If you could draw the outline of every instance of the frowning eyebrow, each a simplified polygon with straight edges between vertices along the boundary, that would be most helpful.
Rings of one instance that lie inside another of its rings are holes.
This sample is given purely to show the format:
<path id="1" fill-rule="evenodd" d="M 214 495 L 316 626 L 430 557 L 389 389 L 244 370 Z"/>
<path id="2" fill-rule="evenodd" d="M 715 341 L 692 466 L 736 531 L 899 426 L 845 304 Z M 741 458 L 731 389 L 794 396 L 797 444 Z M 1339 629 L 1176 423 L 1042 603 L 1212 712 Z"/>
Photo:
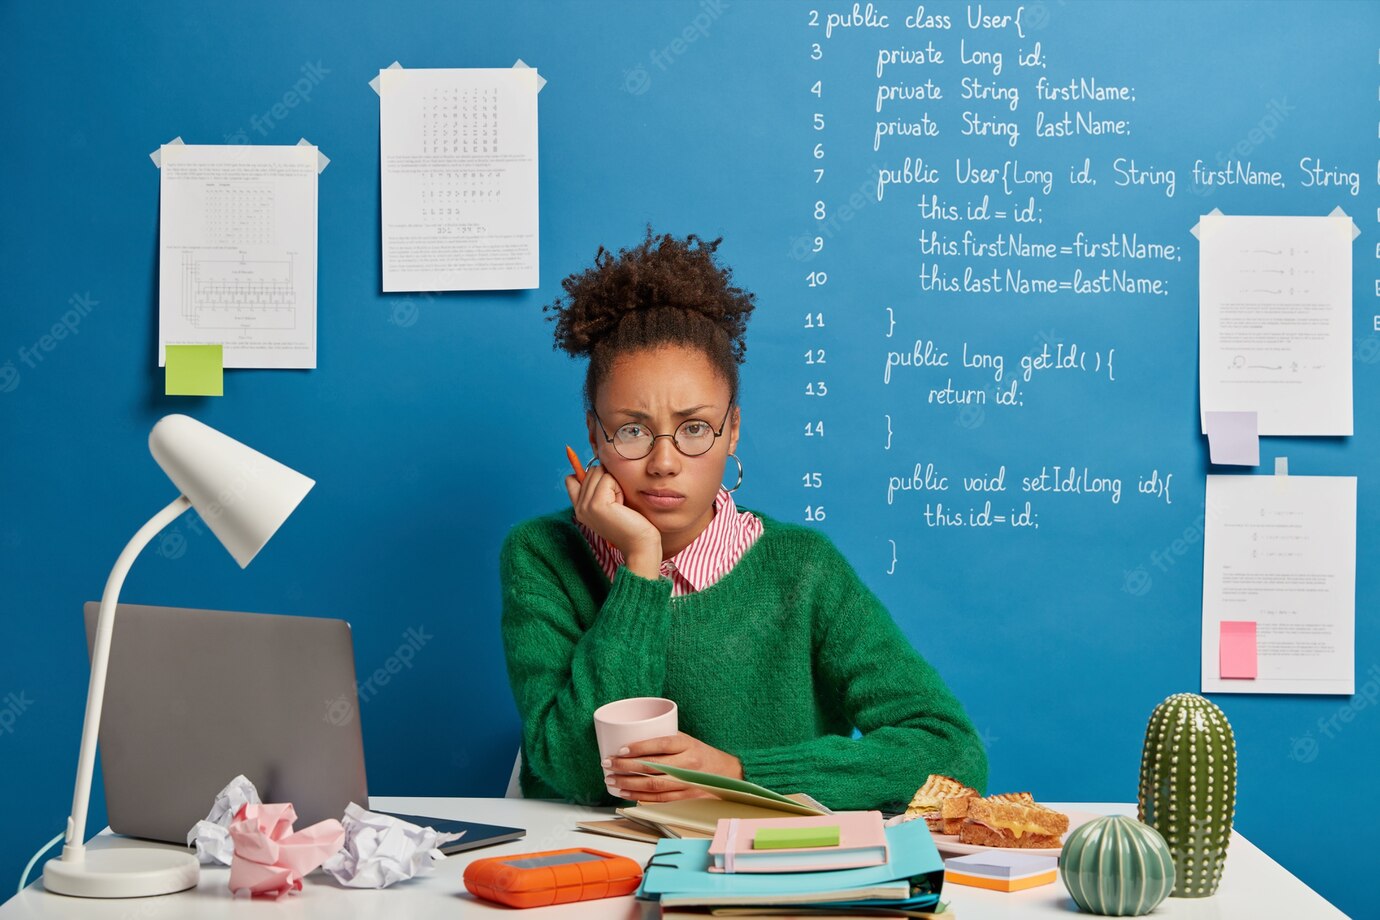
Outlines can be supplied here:
<path id="1" fill-rule="evenodd" d="M 677 417 L 682 418 L 690 416 L 702 410 L 714 408 L 713 404 L 702 404 L 673 412 L 673 417 Z M 626 408 L 616 409 L 616 413 L 638 420 L 644 421 L 651 420 L 652 416 L 648 413 Z"/>

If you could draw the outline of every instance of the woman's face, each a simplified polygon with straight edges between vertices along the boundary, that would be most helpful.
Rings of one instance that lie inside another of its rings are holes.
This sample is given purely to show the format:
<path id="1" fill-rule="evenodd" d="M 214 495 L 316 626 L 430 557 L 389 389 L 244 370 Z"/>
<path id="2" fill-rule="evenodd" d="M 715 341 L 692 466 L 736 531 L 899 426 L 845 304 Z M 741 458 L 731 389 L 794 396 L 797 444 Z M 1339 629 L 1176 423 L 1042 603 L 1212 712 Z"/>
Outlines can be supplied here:
<path id="1" fill-rule="evenodd" d="M 740 414 L 736 406 L 724 424 L 729 408 L 729 385 L 700 350 L 683 346 L 664 346 L 630 353 L 617 359 L 596 393 L 594 408 L 599 417 L 587 416 L 591 444 L 601 463 L 624 490 L 624 503 L 646 517 L 662 532 L 664 552 L 669 556 L 688 545 L 712 520 L 714 499 L 722 483 L 727 456 L 737 448 Z M 631 424 L 641 426 L 654 435 L 672 434 L 687 419 L 705 420 L 712 431 L 724 430 L 704 455 L 684 456 L 668 436 L 655 438 L 650 455 L 636 460 L 625 459 L 604 438 L 599 422 L 612 438 L 619 427 Z"/>

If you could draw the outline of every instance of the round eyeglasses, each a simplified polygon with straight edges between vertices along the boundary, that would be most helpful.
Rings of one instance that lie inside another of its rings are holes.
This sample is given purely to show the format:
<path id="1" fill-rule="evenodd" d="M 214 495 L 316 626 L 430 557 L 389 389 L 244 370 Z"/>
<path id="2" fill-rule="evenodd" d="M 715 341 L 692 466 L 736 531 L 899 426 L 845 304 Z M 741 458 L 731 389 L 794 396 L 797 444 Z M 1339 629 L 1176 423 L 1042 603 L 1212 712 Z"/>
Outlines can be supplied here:
<path id="1" fill-rule="evenodd" d="M 625 459 L 636 460 L 649 456 L 657 438 L 670 438 L 677 450 L 687 457 L 699 456 L 709 451 L 723 432 L 732 406 L 732 401 L 717 431 L 707 421 L 692 417 L 683 422 L 671 434 L 655 434 L 643 423 L 635 422 L 622 425 L 610 436 L 595 410 L 591 409 L 605 441 L 613 445 L 616 452 Z"/>

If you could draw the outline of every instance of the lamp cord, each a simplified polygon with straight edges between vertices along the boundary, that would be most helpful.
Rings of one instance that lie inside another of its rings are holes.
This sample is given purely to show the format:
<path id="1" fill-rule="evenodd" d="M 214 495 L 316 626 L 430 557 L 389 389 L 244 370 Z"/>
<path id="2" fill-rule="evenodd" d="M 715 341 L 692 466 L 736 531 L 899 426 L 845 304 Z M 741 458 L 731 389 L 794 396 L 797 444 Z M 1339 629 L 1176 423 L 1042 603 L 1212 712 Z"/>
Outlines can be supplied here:
<path id="1" fill-rule="evenodd" d="M 65 831 L 56 836 L 35 853 L 24 868 L 18 888 L 17 893 L 22 893 L 26 886 L 28 877 L 35 864 L 42 855 L 45 852 L 65 837 Z"/>

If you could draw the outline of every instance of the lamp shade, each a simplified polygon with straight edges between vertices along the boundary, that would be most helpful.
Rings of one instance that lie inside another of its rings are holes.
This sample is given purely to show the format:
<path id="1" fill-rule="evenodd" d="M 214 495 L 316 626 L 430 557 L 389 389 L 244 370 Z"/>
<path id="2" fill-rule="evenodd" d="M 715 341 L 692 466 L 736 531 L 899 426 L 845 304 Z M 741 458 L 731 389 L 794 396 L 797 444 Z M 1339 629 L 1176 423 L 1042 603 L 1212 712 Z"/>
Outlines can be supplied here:
<path id="1" fill-rule="evenodd" d="M 158 420 L 149 436 L 150 451 L 157 462 L 243 569 L 248 564 L 311 489 L 315 481 L 187 415 L 173 414 Z"/>

